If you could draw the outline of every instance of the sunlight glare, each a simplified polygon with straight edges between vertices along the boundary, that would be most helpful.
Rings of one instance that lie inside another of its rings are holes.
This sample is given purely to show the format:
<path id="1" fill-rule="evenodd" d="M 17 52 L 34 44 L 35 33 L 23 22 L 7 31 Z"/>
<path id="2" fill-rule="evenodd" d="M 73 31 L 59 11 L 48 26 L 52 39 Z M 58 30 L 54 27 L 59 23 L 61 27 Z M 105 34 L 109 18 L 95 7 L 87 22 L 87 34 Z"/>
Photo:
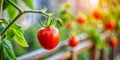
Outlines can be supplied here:
<path id="1" fill-rule="evenodd" d="M 94 8 L 98 7 L 99 0 L 89 0 L 91 7 Z"/>

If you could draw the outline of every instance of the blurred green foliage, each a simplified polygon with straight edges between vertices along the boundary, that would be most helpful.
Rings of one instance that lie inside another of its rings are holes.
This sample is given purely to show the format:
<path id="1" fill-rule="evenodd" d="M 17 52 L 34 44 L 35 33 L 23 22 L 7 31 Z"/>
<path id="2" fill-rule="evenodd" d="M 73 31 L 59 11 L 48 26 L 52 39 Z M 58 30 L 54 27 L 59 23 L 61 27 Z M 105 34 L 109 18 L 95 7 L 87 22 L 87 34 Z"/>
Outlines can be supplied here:
<path id="1" fill-rule="evenodd" d="M 90 60 L 88 59 L 89 57 L 89 52 L 90 51 L 86 50 L 84 51 L 77 56 L 78 58 L 78 60 Z"/>

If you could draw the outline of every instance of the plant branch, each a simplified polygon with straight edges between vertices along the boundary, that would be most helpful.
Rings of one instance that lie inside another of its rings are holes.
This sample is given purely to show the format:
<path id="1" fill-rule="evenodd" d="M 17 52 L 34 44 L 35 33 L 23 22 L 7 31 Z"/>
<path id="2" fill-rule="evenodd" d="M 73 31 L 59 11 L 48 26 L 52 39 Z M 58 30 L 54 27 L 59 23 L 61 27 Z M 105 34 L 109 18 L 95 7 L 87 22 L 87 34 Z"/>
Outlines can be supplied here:
<path id="1" fill-rule="evenodd" d="M 24 13 L 19 13 L 9 24 L 1 33 L 1 36 L 5 35 L 4 34 L 10 27 L 12 24 Z"/>
<path id="2" fill-rule="evenodd" d="M 14 7 L 20 12 L 23 12 L 23 10 L 16 4 L 10 0 L 8 0 L 8 4 L 9 3 Z"/>
<path id="3" fill-rule="evenodd" d="M 51 16 L 43 11 L 41 10 L 24 10 L 22 9 L 16 4 L 10 0 L 8 0 L 8 4 L 9 3 L 19 11 L 18 15 L 10 22 L 6 28 L 2 31 L 0 35 L 3 36 L 4 36 L 5 33 L 12 25 L 22 14 L 29 13 L 38 13 L 43 15 L 46 16 L 50 17 L 60 22 L 61 23 L 63 22 L 59 19 L 52 16 Z"/>
<path id="4" fill-rule="evenodd" d="M 43 12 L 39 10 L 24 10 L 24 13 L 39 13 L 45 16 L 50 16 L 48 14 Z"/>
<path id="5" fill-rule="evenodd" d="M 27 13 L 39 13 L 45 16 L 51 17 L 53 19 L 61 23 L 62 26 L 63 24 L 63 23 L 61 19 L 53 17 L 54 16 L 50 16 L 50 15 L 39 10 L 25 10 L 22 12 Z"/>
<path id="6" fill-rule="evenodd" d="M 2 13 L 3 5 L 3 0 L 0 0 L 0 19 L 2 17 Z"/>

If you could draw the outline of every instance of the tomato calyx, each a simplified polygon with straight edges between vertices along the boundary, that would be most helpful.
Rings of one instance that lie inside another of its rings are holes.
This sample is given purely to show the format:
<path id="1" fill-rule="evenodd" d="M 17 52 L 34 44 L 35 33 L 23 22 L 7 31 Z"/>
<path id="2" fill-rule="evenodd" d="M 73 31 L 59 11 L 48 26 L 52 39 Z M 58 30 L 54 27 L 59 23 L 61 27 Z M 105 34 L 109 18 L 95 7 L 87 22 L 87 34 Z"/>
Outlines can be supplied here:
<path id="1" fill-rule="evenodd" d="M 60 18 L 56 18 L 52 16 L 54 14 L 50 13 L 52 14 L 47 14 L 49 15 L 45 16 L 46 17 L 45 24 L 41 24 L 43 23 L 39 20 L 39 24 L 43 27 L 50 27 L 52 24 L 53 20 L 58 22 L 59 24 L 64 25 L 62 20 Z"/>
<path id="2" fill-rule="evenodd" d="M 43 23 L 39 20 L 40 25 L 43 27 L 50 27 L 52 23 L 52 18 L 49 16 L 48 16 L 45 21 L 45 24 L 41 24 Z"/>

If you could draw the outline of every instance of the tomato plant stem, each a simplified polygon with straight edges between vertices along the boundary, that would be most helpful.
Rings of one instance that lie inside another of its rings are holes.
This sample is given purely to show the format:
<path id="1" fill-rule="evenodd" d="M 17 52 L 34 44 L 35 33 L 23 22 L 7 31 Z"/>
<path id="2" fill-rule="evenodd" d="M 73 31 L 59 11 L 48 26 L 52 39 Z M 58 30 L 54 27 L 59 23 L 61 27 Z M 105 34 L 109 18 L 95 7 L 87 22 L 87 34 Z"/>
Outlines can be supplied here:
<path id="1" fill-rule="evenodd" d="M 48 26 L 48 24 L 49 16 L 48 16 L 45 22 L 46 26 L 47 28 Z"/>
<path id="2" fill-rule="evenodd" d="M 3 0 L 0 0 L 0 19 L 2 16 L 2 10 L 3 4 Z"/>
<path id="3" fill-rule="evenodd" d="M 63 24 L 62 20 L 49 15 L 49 14 L 43 12 L 39 10 L 25 10 L 22 12 L 27 13 L 39 13 L 43 15 L 43 16 L 47 16 L 47 18 L 51 18 L 50 17 L 55 20 L 59 22 L 60 22 L 61 25 L 63 25 Z"/>
<path id="4" fill-rule="evenodd" d="M 24 10 L 24 13 L 39 13 L 45 16 L 50 16 L 48 14 L 43 12 L 39 10 Z"/>
<path id="5" fill-rule="evenodd" d="M 48 27 L 51 26 L 52 22 L 52 20 L 50 20 L 50 22 L 48 26 Z"/>
<path id="6" fill-rule="evenodd" d="M 51 23 L 50 24 L 51 20 L 50 16 L 48 16 L 46 20 L 46 27 L 49 27 Z"/>
<path id="7" fill-rule="evenodd" d="M 20 12 L 23 12 L 23 10 L 16 4 L 10 0 L 8 0 L 8 4 L 9 3 L 14 7 Z"/>
<path id="8" fill-rule="evenodd" d="M 1 33 L 1 36 L 5 35 L 4 34 L 10 27 L 22 14 L 23 13 L 19 13 L 9 24 Z"/>

